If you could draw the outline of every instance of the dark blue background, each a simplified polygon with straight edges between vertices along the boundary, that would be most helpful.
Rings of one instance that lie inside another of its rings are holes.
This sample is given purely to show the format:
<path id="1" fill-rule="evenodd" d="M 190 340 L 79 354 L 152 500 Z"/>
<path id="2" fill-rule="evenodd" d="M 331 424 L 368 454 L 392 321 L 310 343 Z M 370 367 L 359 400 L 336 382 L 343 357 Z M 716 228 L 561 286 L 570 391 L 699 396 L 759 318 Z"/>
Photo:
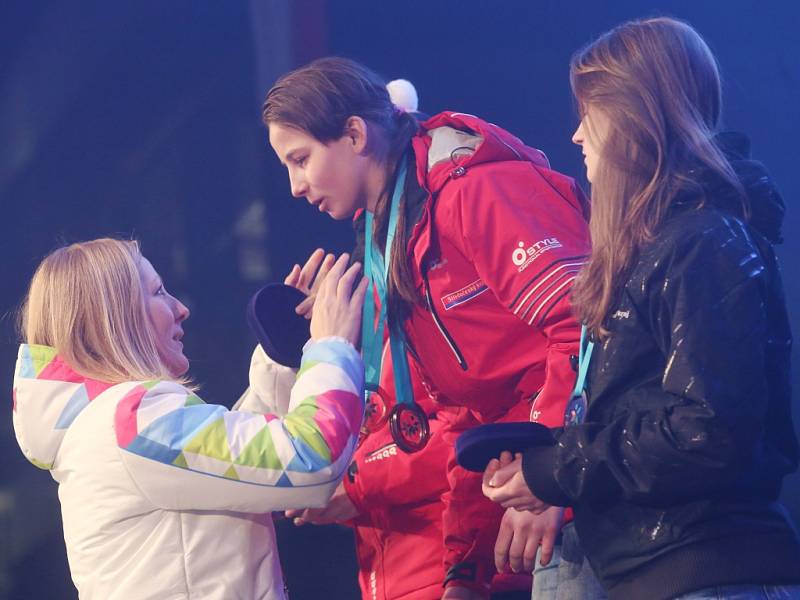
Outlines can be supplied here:
<path id="1" fill-rule="evenodd" d="M 582 178 L 581 154 L 569 141 L 577 121 L 569 90 L 567 64 L 574 49 L 626 18 L 662 13 L 687 19 L 703 33 L 720 60 L 725 81 L 725 124 L 750 134 L 755 155 L 767 163 L 787 202 L 786 243 L 779 248 L 793 328 L 800 331 L 800 280 L 797 275 L 800 224 L 794 201 L 800 191 L 796 177 L 800 131 L 800 36 L 796 31 L 800 5 L 789 1 L 558 2 L 551 0 L 368 2 L 325 0 L 138 1 L 130 2 L 43 0 L 5 2 L 0 9 L 0 310 L 0 386 L 7 390 L 8 408 L 0 424 L 0 598 L 75 598 L 66 565 L 54 482 L 25 463 L 14 442 L 10 418 L 10 392 L 16 349 L 13 314 L 36 264 L 55 244 L 107 235 L 136 236 L 170 288 L 193 309 L 185 340 L 194 375 L 208 401 L 231 404 L 245 384 L 251 340 L 241 310 L 249 295 L 264 280 L 277 279 L 318 245 L 334 250 L 348 249 L 352 238 L 347 223 L 335 223 L 290 196 L 284 172 L 268 148 L 259 113 L 264 94 L 277 75 L 320 54 L 341 54 L 363 61 L 388 78 L 405 77 L 416 83 L 425 112 L 450 109 L 479 114 L 546 151 L 556 169 Z M 353 598 L 355 570 L 349 534 L 335 528 L 295 530 L 279 525 L 283 560 L 294 598 Z M 786 479 L 784 498 L 796 518 L 800 517 L 800 476 Z M 793 375 L 797 389 L 798 359 L 795 352 Z"/>

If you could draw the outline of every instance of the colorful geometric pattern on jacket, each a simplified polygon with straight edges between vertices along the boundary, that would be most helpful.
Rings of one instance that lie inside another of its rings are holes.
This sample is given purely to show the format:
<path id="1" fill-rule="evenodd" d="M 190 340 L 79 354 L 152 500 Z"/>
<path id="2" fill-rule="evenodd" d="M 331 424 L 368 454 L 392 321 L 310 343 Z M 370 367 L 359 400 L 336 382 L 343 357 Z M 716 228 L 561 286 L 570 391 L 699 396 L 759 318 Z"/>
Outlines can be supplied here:
<path id="1" fill-rule="evenodd" d="M 53 347 L 48 346 L 23 344 L 19 350 L 16 377 L 22 379 L 36 379 L 72 383 L 76 384 L 74 392 L 59 418 L 55 428 L 66 429 L 81 410 L 92 400 L 112 385 L 91 379 L 79 374 L 66 364 Z"/>
<path id="2" fill-rule="evenodd" d="M 28 442 L 23 446 L 27 459 L 38 467 L 45 469 L 52 468 L 52 462 L 61 438 L 73 421 L 90 402 L 112 385 L 107 383 L 96 381 L 79 374 L 66 364 L 54 348 L 42 345 L 22 344 L 19 349 L 13 389 L 13 410 L 18 436 Z M 23 426 L 17 427 L 17 406 L 21 387 L 28 391 L 32 380 L 36 381 L 37 389 L 29 394 L 24 394 L 27 408 L 38 415 L 36 420 L 37 436 L 32 432 L 23 432 Z M 40 393 L 47 386 L 49 394 Z"/>
<path id="3" fill-rule="evenodd" d="M 226 410 L 223 406 L 205 404 L 199 397 L 177 383 L 164 381 L 145 382 L 132 389 L 118 405 L 115 423 L 118 444 L 121 448 L 150 460 L 210 475 L 270 486 L 295 487 L 320 484 L 320 471 L 329 470 L 331 480 L 335 479 L 345 467 L 361 426 L 363 406 L 363 367 L 359 356 L 349 344 L 331 340 L 313 344 L 305 352 L 297 380 L 292 390 L 288 414 L 284 417 Z"/>

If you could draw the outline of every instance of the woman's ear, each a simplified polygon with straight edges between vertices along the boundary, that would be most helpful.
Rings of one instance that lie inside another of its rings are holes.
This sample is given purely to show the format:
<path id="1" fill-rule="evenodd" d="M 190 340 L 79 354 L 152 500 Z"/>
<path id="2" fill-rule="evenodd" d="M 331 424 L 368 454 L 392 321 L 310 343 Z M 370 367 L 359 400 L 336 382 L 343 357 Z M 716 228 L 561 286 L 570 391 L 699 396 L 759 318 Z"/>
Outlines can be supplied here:
<path id="1" fill-rule="evenodd" d="M 343 136 L 356 154 L 362 154 L 366 152 L 368 141 L 368 135 L 369 133 L 366 121 L 362 118 L 357 116 L 351 116 L 346 120 Z"/>

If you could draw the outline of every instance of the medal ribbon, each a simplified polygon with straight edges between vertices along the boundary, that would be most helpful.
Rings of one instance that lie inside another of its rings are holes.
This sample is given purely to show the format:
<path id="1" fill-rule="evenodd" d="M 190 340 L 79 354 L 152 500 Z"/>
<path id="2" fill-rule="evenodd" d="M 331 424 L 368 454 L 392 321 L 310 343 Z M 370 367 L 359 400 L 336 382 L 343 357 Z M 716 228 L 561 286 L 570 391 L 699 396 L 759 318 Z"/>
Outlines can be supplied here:
<path id="1" fill-rule="evenodd" d="M 406 159 L 401 159 L 391 200 L 389 220 L 385 248 L 382 256 L 373 238 L 374 215 L 367 210 L 365 222 L 365 273 L 369 280 L 367 294 L 362 315 L 362 347 L 365 366 L 366 387 L 368 391 L 377 391 L 380 379 L 384 331 L 387 318 L 387 281 L 393 243 L 395 237 L 399 211 L 399 205 L 405 182 L 407 171 Z M 392 318 L 389 322 L 389 339 L 393 364 L 396 399 L 398 403 L 414 405 L 411 388 L 409 367 L 405 347 L 405 335 L 401 325 Z M 380 305 L 380 309 L 376 323 L 376 293 Z"/>
<path id="2" fill-rule="evenodd" d="M 584 392 L 585 382 L 594 346 L 594 342 L 586 340 L 587 334 L 586 326 L 582 326 L 581 332 L 579 353 L 578 372 L 575 386 L 572 393 L 572 397 L 579 396 Z"/>

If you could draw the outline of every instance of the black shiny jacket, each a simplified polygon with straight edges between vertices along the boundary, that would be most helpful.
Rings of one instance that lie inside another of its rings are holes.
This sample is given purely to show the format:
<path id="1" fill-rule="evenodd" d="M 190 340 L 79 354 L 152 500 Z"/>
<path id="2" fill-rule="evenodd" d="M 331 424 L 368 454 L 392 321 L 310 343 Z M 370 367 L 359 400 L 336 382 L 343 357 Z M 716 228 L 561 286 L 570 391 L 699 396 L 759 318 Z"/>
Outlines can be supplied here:
<path id="1" fill-rule="evenodd" d="M 747 223 L 731 214 L 732 192 L 705 179 L 706 202 L 703 208 L 683 206 L 680 202 L 653 242 L 643 248 L 616 307 L 608 318 L 609 338 L 596 344 L 587 379 L 588 407 L 584 423 L 555 431 L 555 446 L 527 450 L 522 467 L 529 487 L 541 499 L 552 504 L 574 506 L 576 527 L 585 553 L 611 598 L 658 600 L 719 584 L 800 582 L 800 543 L 777 500 L 783 477 L 798 467 L 798 447 L 791 423 L 790 360 L 791 337 L 779 269 L 771 243 L 779 241 L 784 204 L 760 164 L 747 159 L 740 146 L 732 162 L 749 197 L 751 213 Z"/>

